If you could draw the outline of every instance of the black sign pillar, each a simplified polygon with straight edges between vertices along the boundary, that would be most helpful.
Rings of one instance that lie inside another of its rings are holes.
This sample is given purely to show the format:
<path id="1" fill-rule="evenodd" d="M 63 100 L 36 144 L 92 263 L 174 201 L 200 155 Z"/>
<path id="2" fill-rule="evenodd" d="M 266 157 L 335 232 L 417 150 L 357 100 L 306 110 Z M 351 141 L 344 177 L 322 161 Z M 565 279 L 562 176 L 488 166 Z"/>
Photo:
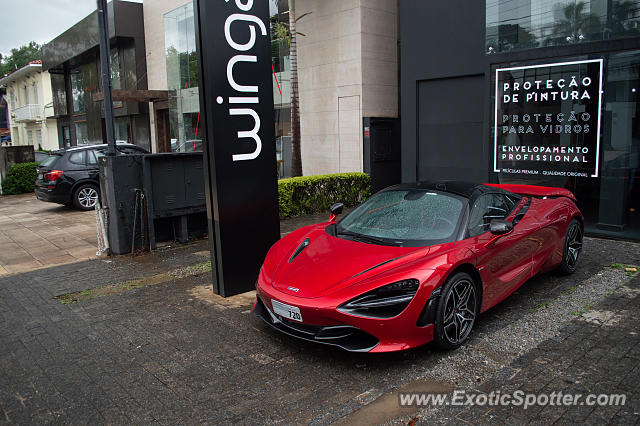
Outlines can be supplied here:
<path id="1" fill-rule="evenodd" d="M 194 0 L 194 9 L 199 66 L 200 122 L 204 124 L 204 136 L 203 151 L 210 241 L 212 257 L 214 292 L 226 297 L 252 290 L 261 265 L 270 246 L 279 239 L 279 227 L 274 122 L 268 0 Z"/>

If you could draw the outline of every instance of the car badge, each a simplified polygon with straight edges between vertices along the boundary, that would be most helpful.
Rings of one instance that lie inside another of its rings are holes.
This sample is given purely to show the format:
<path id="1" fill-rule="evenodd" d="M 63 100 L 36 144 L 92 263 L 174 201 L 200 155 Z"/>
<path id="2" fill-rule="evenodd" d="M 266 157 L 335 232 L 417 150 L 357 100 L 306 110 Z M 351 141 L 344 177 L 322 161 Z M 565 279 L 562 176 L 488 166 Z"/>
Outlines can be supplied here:
<path id="1" fill-rule="evenodd" d="M 293 292 L 297 292 L 300 290 L 297 288 L 292 286 L 288 286 L 290 287 L 287 287 L 287 289 L 293 291 Z"/>

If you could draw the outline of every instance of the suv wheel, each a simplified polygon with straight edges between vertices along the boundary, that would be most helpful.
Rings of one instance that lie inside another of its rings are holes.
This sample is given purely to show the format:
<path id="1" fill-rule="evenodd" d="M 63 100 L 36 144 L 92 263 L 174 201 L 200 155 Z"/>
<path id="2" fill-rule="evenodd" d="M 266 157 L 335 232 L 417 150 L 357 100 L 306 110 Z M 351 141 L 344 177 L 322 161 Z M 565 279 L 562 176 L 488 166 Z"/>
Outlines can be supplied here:
<path id="1" fill-rule="evenodd" d="M 73 205 L 78 209 L 87 211 L 95 208 L 99 196 L 97 187 L 93 185 L 89 184 L 83 184 L 78 187 L 75 191 L 73 197 Z"/>

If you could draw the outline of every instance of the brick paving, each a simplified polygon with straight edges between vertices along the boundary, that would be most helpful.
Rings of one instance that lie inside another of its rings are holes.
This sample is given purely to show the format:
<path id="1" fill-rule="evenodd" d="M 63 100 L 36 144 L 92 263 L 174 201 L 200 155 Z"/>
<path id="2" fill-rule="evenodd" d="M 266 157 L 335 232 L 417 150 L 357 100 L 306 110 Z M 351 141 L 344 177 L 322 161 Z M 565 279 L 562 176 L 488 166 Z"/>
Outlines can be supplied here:
<path id="1" fill-rule="evenodd" d="M 34 193 L 9 196 L 0 196 L 0 275 L 23 272 L 50 266 L 71 263 L 96 257 L 97 245 L 95 213 L 80 211 L 61 205 L 36 200 Z"/>
<path id="2" fill-rule="evenodd" d="M 124 256 L 108 259 L 97 259 L 0 277 L 0 423 L 108 423 L 112 424 L 153 423 L 171 424 L 180 423 L 301 423 L 324 424 L 343 418 L 385 393 L 423 376 L 448 354 L 425 347 L 412 351 L 382 355 L 353 354 L 296 340 L 274 332 L 251 314 L 251 295 L 222 300 L 209 291 L 210 277 L 207 273 L 66 306 L 52 299 L 57 295 L 164 272 L 206 259 L 207 240 L 136 257 Z M 525 367 L 532 366 L 539 372 L 545 360 L 558 374 L 541 375 L 538 386 L 548 386 L 565 377 L 560 365 L 575 369 L 571 378 L 596 365 L 603 375 L 582 375 L 581 386 L 622 386 L 622 379 L 635 399 L 638 395 L 638 335 L 625 334 L 633 321 L 623 320 L 611 328 L 584 321 L 573 324 L 563 340 L 543 344 L 501 373 L 492 378 L 498 387 L 500 378 L 521 368 L 516 377 L 523 383 L 530 379 Z M 572 278 L 547 275 L 536 279 L 480 319 L 478 336 L 501 325 L 503 312 L 530 308 L 534 302 L 560 292 L 585 279 L 612 262 L 637 263 L 640 258 L 640 245 L 590 239 L 580 270 Z M 604 300 L 608 311 L 638 316 L 638 296 Z M 283 233 L 309 222 L 326 218 L 324 214 L 310 218 L 282 222 Z M 556 345 L 562 353 L 579 352 L 584 360 L 565 363 L 552 352 Z M 606 417 L 633 420 L 624 413 L 605 413 Z M 519 413 L 499 413 L 502 422 Z M 471 418 L 487 414 L 471 412 L 460 414 Z M 587 413 L 587 419 L 595 419 L 598 413 Z M 600 354 L 592 363 L 586 358 Z M 586 345 L 581 333 L 590 336 Z M 460 413 L 450 411 L 449 420 Z"/>
<path id="3" fill-rule="evenodd" d="M 527 394 L 558 393 L 581 396 L 576 405 L 565 406 L 553 404 L 535 405 L 526 409 L 521 405 L 475 405 L 466 407 L 450 406 L 426 409 L 419 424 L 444 424 L 453 425 L 462 423 L 485 424 L 574 424 L 579 423 L 599 425 L 610 424 L 640 424 L 640 338 L 636 321 L 640 316 L 640 275 L 586 312 L 582 317 L 565 326 L 559 335 L 545 341 L 473 389 L 464 389 L 468 393 L 483 394 L 497 393 L 513 395 L 517 390 Z M 586 399 L 589 394 L 626 395 L 625 405 L 602 406 L 586 404 Z"/>

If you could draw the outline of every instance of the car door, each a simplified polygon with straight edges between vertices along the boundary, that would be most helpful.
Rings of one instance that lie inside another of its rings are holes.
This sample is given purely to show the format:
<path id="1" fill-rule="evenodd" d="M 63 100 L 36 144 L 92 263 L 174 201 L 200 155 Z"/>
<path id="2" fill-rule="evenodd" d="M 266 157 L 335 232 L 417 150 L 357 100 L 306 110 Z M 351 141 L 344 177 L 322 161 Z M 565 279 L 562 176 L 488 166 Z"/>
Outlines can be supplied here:
<path id="1" fill-rule="evenodd" d="M 88 170 L 86 162 L 86 150 L 76 150 L 68 153 L 67 159 L 67 163 L 64 172 L 66 177 L 70 179 L 72 183 L 87 179 L 88 175 Z"/>
<path id="2" fill-rule="evenodd" d="M 86 158 L 87 170 L 88 178 L 94 182 L 99 184 L 99 166 L 98 159 L 104 155 L 104 150 L 100 149 L 93 149 L 87 151 Z"/>
<path id="3" fill-rule="evenodd" d="M 475 243 L 471 249 L 475 254 L 477 261 L 477 268 L 481 274 L 484 284 L 483 306 L 487 308 L 500 301 L 531 276 L 531 267 L 533 254 L 538 246 L 536 242 L 527 238 L 530 230 L 518 223 L 510 233 L 498 236 L 493 234 L 489 231 L 489 225 L 492 219 L 507 219 L 515 208 L 514 204 L 505 194 L 497 193 L 491 193 L 480 196 L 475 202 L 471 210 L 468 228 L 469 237 L 475 238 Z"/>

